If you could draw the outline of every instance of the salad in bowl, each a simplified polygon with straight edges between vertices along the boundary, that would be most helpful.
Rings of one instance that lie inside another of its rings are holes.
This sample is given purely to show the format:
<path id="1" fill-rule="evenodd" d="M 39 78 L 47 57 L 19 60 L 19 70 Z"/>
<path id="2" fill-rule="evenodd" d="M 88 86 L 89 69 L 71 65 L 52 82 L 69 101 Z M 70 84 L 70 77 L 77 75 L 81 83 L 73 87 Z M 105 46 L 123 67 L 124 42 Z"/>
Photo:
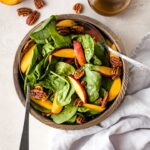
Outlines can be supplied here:
<path id="1" fill-rule="evenodd" d="M 123 62 L 119 57 L 107 51 L 105 44 L 109 45 L 113 50 L 117 50 L 116 45 L 102 32 L 93 25 L 86 22 L 73 19 L 60 19 L 55 16 L 51 16 L 30 34 L 30 38 L 26 42 L 22 50 L 22 54 L 19 66 L 24 79 L 22 82 L 22 87 L 25 95 L 26 93 L 27 83 L 31 89 L 30 93 L 31 105 L 33 109 L 49 120 L 57 124 L 74 125 L 79 125 L 84 124 L 96 118 L 104 113 L 114 102 L 121 90 L 122 82 Z"/>

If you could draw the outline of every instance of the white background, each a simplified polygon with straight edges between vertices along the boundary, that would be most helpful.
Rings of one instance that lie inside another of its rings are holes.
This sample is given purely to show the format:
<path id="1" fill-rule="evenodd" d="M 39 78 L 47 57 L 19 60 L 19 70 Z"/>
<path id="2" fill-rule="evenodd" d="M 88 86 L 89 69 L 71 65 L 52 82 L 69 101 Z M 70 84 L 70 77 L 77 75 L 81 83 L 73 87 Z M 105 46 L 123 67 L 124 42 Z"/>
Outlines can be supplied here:
<path id="1" fill-rule="evenodd" d="M 17 150 L 19 147 L 20 138 L 22 130 L 24 114 L 24 109 L 18 98 L 14 88 L 12 71 L 14 58 L 17 48 L 22 39 L 25 35 L 32 27 L 27 26 L 25 23 L 25 18 L 17 16 L 16 9 L 25 6 L 35 9 L 33 2 L 33 0 L 25 0 L 21 4 L 14 6 L 7 6 L 0 3 L 0 150 Z M 85 7 L 83 14 L 94 18 L 100 21 L 109 27 L 119 36 L 125 47 L 128 52 L 134 50 L 140 40 L 150 29 L 150 0 L 133 0 L 128 10 L 122 14 L 112 17 L 104 17 L 97 14 L 89 7 L 87 0 L 46 0 L 47 6 L 40 10 L 41 16 L 37 24 L 44 19 L 48 18 L 50 15 L 54 14 L 75 13 L 72 9 L 73 5 L 77 2 L 83 3 Z M 51 133 L 57 131 L 41 123 L 35 119 L 31 115 L 30 120 L 30 150 L 48 150 L 48 141 L 52 139 L 49 138 Z"/>

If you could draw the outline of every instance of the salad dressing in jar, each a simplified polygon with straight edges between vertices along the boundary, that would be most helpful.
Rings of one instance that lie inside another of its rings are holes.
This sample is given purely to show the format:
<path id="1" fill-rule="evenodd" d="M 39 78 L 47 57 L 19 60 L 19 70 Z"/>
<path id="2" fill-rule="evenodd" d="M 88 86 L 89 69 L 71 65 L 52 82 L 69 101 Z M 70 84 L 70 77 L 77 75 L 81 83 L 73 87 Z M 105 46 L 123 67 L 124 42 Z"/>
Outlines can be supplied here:
<path id="1" fill-rule="evenodd" d="M 121 12 L 126 9 L 130 2 L 130 0 L 88 0 L 88 1 L 90 5 L 97 13 L 107 16 L 112 16 L 117 14 Z"/>

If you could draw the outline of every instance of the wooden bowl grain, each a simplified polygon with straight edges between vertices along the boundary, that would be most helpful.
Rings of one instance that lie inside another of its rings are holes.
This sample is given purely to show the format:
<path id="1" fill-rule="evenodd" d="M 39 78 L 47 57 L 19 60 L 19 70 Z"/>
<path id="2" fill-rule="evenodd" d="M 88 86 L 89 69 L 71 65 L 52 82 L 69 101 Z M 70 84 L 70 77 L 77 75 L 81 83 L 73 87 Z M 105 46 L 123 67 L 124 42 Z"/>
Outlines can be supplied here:
<path id="1" fill-rule="evenodd" d="M 81 125 L 69 125 L 57 124 L 50 120 L 44 117 L 38 112 L 31 107 L 30 109 L 30 113 L 36 118 L 43 123 L 50 126 L 55 128 L 59 128 L 65 130 L 77 130 L 87 128 L 96 125 L 104 120 L 114 112 L 118 107 L 123 100 L 124 98 L 127 87 L 128 81 L 128 64 L 123 60 L 122 59 L 123 64 L 123 68 L 122 85 L 120 93 L 117 97 L 116 99 L 110 107 L 98 117 L 88 122 Z M 123 47 L 120 41 L 116 35 L 107 27 L 100 22 L 94 19 L 87 17 L 88 16 L 69 14 L 66 14 L 62 15 L 58 15 L 58 19 L 72 19 L 87 22 L 94 25 L 110 38 L 116 45 L 119 51 L 125 54 L 124 48 Z M 27 34 L 21 42 L 16 53 L 16 54 L 13 67 L 13 75 L 15 88 L 21 102 L 25 107 L 25 96 L 21 85 L 22 81 L 19 70 L 20 56 L 22 49 L 25 43 L 29 38 L 30 33 L 34 31 L 36 28 L 40 26 L 42 22 L 36 26 L 30 31 Z"/>

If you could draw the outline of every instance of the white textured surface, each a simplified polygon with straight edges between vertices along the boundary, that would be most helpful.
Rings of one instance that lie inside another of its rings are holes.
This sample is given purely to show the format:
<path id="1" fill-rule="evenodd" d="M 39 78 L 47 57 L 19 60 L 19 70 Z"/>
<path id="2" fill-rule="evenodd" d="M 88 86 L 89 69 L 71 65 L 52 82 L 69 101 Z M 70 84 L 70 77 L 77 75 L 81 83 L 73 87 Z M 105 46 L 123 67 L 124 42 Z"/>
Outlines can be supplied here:
<path id="1" fill-rule="evenodd" d="M 33 8 L 35 8 L 33 4 L 33 0 L 25 0 L 24 2 L 18 5 L 14 6 L 6 6 L 0 3 L 0 150 L 17 150 L 19 146 L 20 138 L 22 130 L 23 121 L 24 113 L 24 109 L 18 98 L 14 88 L 12 71 L 14 58 L 16 50 L 18 46 L 22 39 L 25 35 L 32 27 L 27 26 L 25 23 L 25 18 L 17 16 L 16 9 L 23 6 L 27 6 Z M 48 17 L 53 14 L 74 13 L 72 9 L 73 4 L 77 2 L 82 2 L 85 6 L 83 14 L 94 18 L 100 21 L 111 28 L 121 39 L 126 49 L 130 52 L 135 48 L 140 40 L 150 29 L 150 18 L 149 20 L 150 12 L 150 0 L 133 0 L 128 10 L 124 13 L 120 15 L 112 17 L 104 17 L 97 14 L 89 7 L 87 0 L 47 0 L 47 6 L 40 10 L 41 14 L 40 20 L 37 23 Z M 31 116 L 30 123 L 30 150 L 48 150 L 48 143 L 51 139 L 47 139 L 47 135 L 51 129 L 51 133 L 56 132 L 56 130 L 44 125 L 32 117 Z"/>

